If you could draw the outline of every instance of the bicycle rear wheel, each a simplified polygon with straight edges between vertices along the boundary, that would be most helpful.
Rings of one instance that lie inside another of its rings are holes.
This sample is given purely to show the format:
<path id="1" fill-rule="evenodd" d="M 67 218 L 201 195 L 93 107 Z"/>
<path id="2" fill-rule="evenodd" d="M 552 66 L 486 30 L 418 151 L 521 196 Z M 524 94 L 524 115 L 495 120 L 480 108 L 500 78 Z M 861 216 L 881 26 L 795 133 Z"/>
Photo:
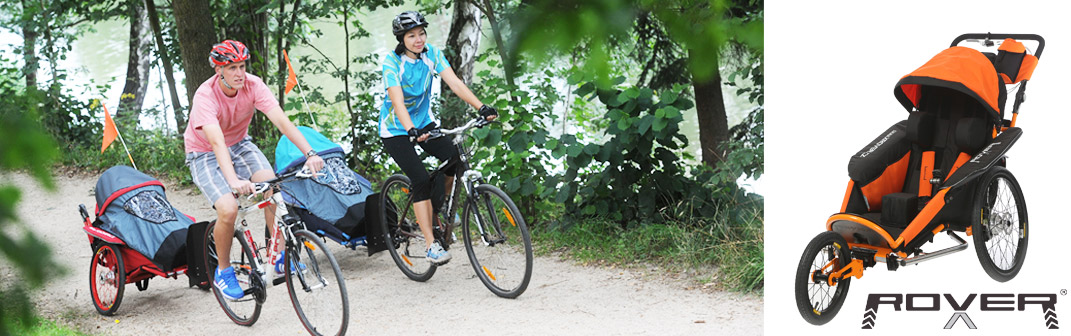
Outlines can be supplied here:
<path id="1" fill-rule="evenodd" d="M 249 326 L 255 323 L 259 318 L 265 293 L 264 288 L 259 276 L 253 274 L 257 269 L 252 250 L 248 243 L 241 237 L 239 232 L 235 232 L 230 251 L 230 260 L 240 286 L 245 291 L 245 295 L 239 300 L 230 300 L 224 297 L 219 290 L 212 286 L 212 291 L 220 305 L 230 319 L 238 325 Z M 210 283 L 214 283 L 214 274 L 218 264 L 218 256 L 213 233 L 216 224 L 214 220 L 208 226 L 205 232 L 205 254 L 206 272 Z"/>
<path id="2" fill-rule="evenodd" d="M 295 245 L 287 247 L 285 272 L 288 291 L 295 310 L 306 329 L 313 335 L 344 335 L 348 326 L 349 312 L 348 297 L 344 280 L 337 261 L 318 236 L 307 230 L 296 230 L 294 234 Z"/>
<path id="3" fill-rule="evenodd" d="M 483 184 L 476 186 L 476 199 L 471 199 L 466 202 L 463 219 L 463 235 L 467 253 L 475 272 L 487 288 L 500 297 L 515 298 L 526 290 L 532 275 L 533 255 L 531 240 L 526 223 L 513 201 L 500 189 L 491 185 Z"/>
<path id="4" fill-rule="evenodd" d="M 435 265 L 426 259 L 426 241 L 416 220 L 415 212 L 410 201 L 410 180 L 405 175 L 393 175 L 384 182 L 379 206 L 382 228 L 390 255 L 401 271 L 409 278 L 414 281 L 423 282 L 431 278 L 437 269 Z"/>

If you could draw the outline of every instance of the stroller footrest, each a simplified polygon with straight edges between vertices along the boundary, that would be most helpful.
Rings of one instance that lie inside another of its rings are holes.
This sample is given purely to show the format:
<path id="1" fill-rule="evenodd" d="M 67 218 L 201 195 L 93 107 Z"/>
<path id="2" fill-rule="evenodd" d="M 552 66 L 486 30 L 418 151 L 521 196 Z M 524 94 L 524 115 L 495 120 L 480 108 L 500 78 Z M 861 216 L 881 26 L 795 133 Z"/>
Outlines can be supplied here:
<path id="1" fill-rule="evenodd" d="M 919 206 L 918 205 L 919 197 L 911 193 L 893 193 L 882 196 L 881 225 L 899 228 L 905 228 L 914 218 L 918 213 Z"/>

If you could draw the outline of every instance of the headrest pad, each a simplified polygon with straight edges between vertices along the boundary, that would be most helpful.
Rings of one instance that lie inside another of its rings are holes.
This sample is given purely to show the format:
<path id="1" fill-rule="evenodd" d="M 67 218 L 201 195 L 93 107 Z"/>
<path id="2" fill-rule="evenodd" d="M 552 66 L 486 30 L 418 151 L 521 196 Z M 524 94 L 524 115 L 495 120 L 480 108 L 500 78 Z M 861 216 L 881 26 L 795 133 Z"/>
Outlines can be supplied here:
<path id="1" fill-rule="evenodd" d="M 990 135 L 991 130 L 987 129 L 986 122 L 981 118 L 963 118 L 958 121 L 955 132 L 956 140 L 956 144 L 960 151 L 973 155 L 985 145 L 986 140 Z"/>
<path id="2" fill-rule="evenodd" d="M 907 127 L 907 138 L 921 147 L 926 148 L 932 146 L 936 125 L 936 117 L 933 113 L 915 112 L 911 112 L 909 116 Z"/>

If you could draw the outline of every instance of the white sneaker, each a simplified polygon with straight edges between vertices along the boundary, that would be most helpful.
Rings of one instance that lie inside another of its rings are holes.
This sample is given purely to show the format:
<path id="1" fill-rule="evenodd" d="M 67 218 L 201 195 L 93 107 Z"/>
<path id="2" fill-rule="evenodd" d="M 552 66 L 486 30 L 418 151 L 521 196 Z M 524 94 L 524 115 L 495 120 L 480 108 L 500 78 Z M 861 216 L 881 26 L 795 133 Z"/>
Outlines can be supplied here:
<path id="1" fill-rule="evenodd" d="M 435 265 L 442 265 L 447 263 L 451 258 L 449 252 L 444 250 L 438 242 L 434 242 L 428 249 L 426 253 L 427 258 Z"/>

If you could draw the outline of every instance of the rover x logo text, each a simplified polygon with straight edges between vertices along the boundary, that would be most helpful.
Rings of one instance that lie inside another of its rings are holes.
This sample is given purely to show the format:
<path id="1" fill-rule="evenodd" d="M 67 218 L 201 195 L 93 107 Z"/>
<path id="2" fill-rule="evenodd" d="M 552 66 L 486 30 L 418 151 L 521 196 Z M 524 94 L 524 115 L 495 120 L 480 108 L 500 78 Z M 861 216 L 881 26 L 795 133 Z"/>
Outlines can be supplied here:
<path id="1" fill-rule="evenodd" d="M 1044 327 L 1050 329 L 1059 329 L 1055 308 L 1056 300 L 1056 294 L 1018 294 L 1002 293 L 970 294 L 965 297 L 956 297 L 951 294 L 946 294 L 926 293 L 928 294 L 870 294 L 868 298 L 861 329 L 871 329 L 875 327 L 877 314 L 881 305 L 891 306 L 895 311 L 941 311 L 943 300 L 955 311 L 943 328 L 950 329 L 960 323 L 971 329 L 977 329 L 977 325 L 968 315 L 966 311 L 974 302 L 980 301 L 980 311 L 1025 311 L 1028 306 L 1037 306 L 1042 314 Z"/>

